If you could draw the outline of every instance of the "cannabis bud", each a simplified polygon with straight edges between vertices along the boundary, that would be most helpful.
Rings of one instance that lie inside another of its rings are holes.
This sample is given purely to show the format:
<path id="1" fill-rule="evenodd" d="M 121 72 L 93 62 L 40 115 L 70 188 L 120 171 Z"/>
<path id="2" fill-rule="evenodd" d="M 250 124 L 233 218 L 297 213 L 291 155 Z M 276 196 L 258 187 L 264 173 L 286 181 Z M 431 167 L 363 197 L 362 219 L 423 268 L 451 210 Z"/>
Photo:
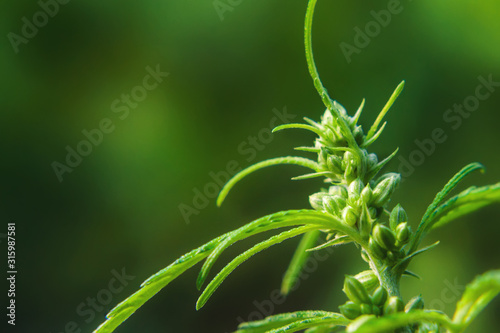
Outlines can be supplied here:
<path id="1" fill-rule="evenodd" d="M 361 304 L 366 303 L 371 303 L 371 300 L 366 289 L 356 278 L 352 276 L 346 275 L 344 283 L 344 287 L 343 290 L 349 299 L 355 303 Z"/>
<path id="2" fill-rule="evenodd" d="M 396 245 L 395 247 L 396 239 L 395 235 L 392 230 L 385 226 L 380 224 L 377 224 L 373 229 L 373 238 L 378 245 L 383 248 L 387 250 L 396 250 Z"/>
<path id="3" fill-rule="evenodd" d="M 384 177 L 376 186 L 373 191 L 373 195 L 371 205 L 378 207 L 382 207 L 387 203 L 399 184 L 401 179 L 401 175 L 394 173 L 387 173 Z"/>

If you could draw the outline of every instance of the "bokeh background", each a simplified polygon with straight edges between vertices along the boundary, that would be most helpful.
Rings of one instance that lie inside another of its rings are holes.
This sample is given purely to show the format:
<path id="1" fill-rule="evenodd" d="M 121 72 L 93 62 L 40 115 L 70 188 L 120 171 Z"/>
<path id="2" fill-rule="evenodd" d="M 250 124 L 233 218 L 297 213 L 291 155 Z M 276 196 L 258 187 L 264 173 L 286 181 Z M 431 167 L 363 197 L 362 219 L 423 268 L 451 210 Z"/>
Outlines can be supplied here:
<path id="1" fill-rule="evenodd" d="M 184 253 L 225 232 L 261 216 L 278 210 L 308 207 L 308 196 L 321 186 L 321 181 L 289 181 L 304 170 L 289 165 L 259 172 L 238 185 L 219 209 L 211 197 L 207 206 L 185 220 L 178 205 L 192 205 L 194 192 L 212 181 L 208 172 L 221 172 L 232 159 L 242 167 L 270 157 L 292 154 L 292 147 L 310 143 L 314 137 L 308 133 L 290 131 L 276 134 L 251 155 L 237 148 L 268 127 L 274 110 L 286 109 L 299 122 L 304 115 L 317 120 L 324 110 L 308 75 L 303 52 L 303 20 L 307 1 L 220 1 L 222 14 L 218 13 L 213 0 L 123 1 L 87 1 L 60 3 L 57 13 L 15 52 L 8 33 L 22 35 L 23 17 L 31 20 L 42 8 L 35 1 L 4 1 L 0 3 L 1 149 L 0 232 L 5 233 L 9 220 L 17 221 L 17 325 L 8 332 L 78 332 L 70 322 L 83 332 L 92 332 L 112 307 L 136 290 L 143 280 Z M 499 137 L 500 90 L 496 91 L 454 129 L 442 118 L 447 110 L 475 93 L 479 75 L 500 81 L 500 2 L 493 0 L 400 1 L 403 10 L 347 62 L 340 48 L 341 41 L 354 45 L 355 27 L 362 29 L 374 19 L 370 11 L 387 9 L 388 1 L 319 1 L 313 31 L 314 49 L 320 73 L 329 92 L 352 113 L 364 97 L 367 101 L 362 121 L 366 130 L 399 82 L 406 79 L 406 88 L 389 114 L 386 132 L 372 148 L 382 157 L 399 147 L 399 156 L 406 159 L 418 148 L 415 141 L 430 138 L 433 129 L 442 128 L 447 137 L 405 180 L 392 202 L 402 202 L 414 226 L 443 184 L 464 165 L 475 160 L 485 164 L 488 173 L 471 175 L 460 187 L 489 184 L 500 180 Z M 191 270 L 168 286 L 136 313 L 116 332 L 231 332 L 241 319 L 248 319 L 278 286 L 298 239 L 294 239 L 260 254 L 235 271 L 201 311 L 195 311 L 197 269 Z M 500 204 L 473 214 L 431 235 L 427 242 L 441 239 L 441 246 L 415 260 L 412 268 L 423 280 L 404 279 L 403 286 L 406 299 L 421 292 L 427 302 L 451 314 L 459 296 L 448 285 L 464 286 L 477 274 L 498 267 L 500 249 L 498 245 Z M 344 273 L 354 274 L 365 267 L 353 246 L 336 249 L 274 312 L 313 309 L 335 310 L 346 299 L 340 291 Z M 65 161 L 67 145 L 74 149 L 84 137 L 81 131 L 94 129 L 107 117 L 115 127 L 60 183 L 51 163 Z M 170 75 L 122 120 L 111 108 L 113 101 L 142 83 L 147 68 L 158 66 Z M 82 316 L 75 310 L 108 286 L 114 269 L 135 277 L 108 303 Z M 496 299 L 471 327 L 470 332 L 498 332 L 500 300 Z M 224 255 L 216 269 L 252 244 L 245 241 Z M 6 280 L 2 278 L 2 308 L 5 304 Z M 2 266 L 6 259 L 6 243 L 2 237 Z M 398 169 L 401 162 L 395 159 L 387 169 Z"/>

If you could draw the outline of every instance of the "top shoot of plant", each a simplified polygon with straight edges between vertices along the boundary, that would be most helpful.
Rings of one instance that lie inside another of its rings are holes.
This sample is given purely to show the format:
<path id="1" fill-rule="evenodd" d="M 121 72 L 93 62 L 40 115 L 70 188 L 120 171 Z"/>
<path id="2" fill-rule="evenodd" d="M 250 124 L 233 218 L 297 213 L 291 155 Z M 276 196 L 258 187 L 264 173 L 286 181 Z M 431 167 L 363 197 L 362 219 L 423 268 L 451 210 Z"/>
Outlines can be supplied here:
<path id="1" fill-rule="evenodd" d="M 381 135 L 386 125 L 384 117 L 402 90 L 405 82 L 400 83 L 367 132 L 357 123 L 363 111 L 364 101 L 351 117 L 342 105 L 330 98 L 319 77 L 312 53 L 311 29 L 316 0 L 309 0 L 305 22 L 305 48 L 308 67 L 315 86 L 326 108 L 320 122 L 305 118 L 306 124 L 287 124 L 276 127 L 274 131 L 289 129 L 305 129 L 318 135 L 312 146 L 295 148 L 316 155 L 316 160 L 294 156 L 280 157 L 258 163 L 238 173 L 224 186 L 217 200 L 219 206 L 236 183 L 254 171 L 273 165 L 292 164 L 308 168 L 309 172 L 293 179 L 323 178 L 327 187 L 309 197 L 312 209 L 282 211 L 258 219 L 223 235 L 184 255 L 143 282 L 140 289 L 115 307 L 107 316 L 107 320 L 96 329 L 94 333 L 110 333 L 148 300 L 175 278 L 199 262 L 204 261 L 196 283 L 199 289 L 203 287 L 215 262 L 228 247 L 237 242 L 263 232 L 285 228 L 286 229 L 255 245 L 232 260 L 206 285 L 195 307 L 200 309 L 230 273 L 253 255 L 285 240 L 303 235 L 282 282 L 281 292 L 288 295 L 311 251 L 320 251 L 327 247 L 353 243 L 367 264 L 366 270 L 354 276 L 346 275 L 343 288 L 348 300 L 339 307 L 339 312 L 315 311 L 302 311 L 274 315 L 259 321 L 240 324 L 236 333 L 271 333 L 304 331 L 308 333 L 346 332 L 364 333 L 391 332 L 448 332 L 455 333 L 464 332 L 474 318 L 500 291 L 500 270 L 490 271 L 478 277 L 468 285 L 451 318 L 438 310 L 426 309 L 422 297 L 418 295 L 406 301 L 401 298 L 400 281 L 403 275 L 417 276 L 407 268 L 414 257 L 436 246 L 439 242 L 420 249 L 421 241 L 427 233 L 473 211 L 500 200 L 500 184 L 480 187 L 471 187 L 450 198 L 450 194 L 459 182 L 471 172 L 484 169 L 480 163 L 469 164 L 452 177 L 435 197 L 418 224 L 409 219 L 401 204 L 389 206 L 391 196 L 399 185 L 401 177 L 396 173 L 381 173 L 383 168 L 397 154 L 397 149 L 389 156 L 382 159 L 367 150 Z"/>

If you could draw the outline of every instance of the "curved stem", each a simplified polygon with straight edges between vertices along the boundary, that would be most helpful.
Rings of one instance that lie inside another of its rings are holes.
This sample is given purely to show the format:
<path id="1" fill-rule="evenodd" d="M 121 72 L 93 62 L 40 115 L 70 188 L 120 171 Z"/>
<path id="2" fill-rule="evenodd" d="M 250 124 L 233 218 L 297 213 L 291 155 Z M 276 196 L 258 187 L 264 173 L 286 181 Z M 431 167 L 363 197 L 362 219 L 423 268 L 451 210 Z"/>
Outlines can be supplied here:
<path id="1" fill-rule="evenodd" d="M 305 18 L 304 37 L 306 59 L 310 75 L 313 80 L 314 85 L 327 109 L 333 112 L 337 120 L 343 134 L 351 147 L 359 149 L 359 148 L 345 119 L 338 111 L 332 100 L 329 96 L 326 89 L 321 82 L 313 56 L 312 45 L 312 24 L 314 11 L 317 1 L 318 0 L 309 0 Z"/>
<path id="2" fill-rule="evenodd" d="M 263 168 L 275 165 L 286 164 L 298 165 L 304 167 L 308 168 L 316 172 L 320 171 L 317 163 L 316 162 L 306 158 L 291 156 L 286 157 L 280 157 L 267 160 L 257 163 L 241 171 L 232 177 L 224 186 L 218 196 L 216 205 L 220 207 L 225 198 L 233 186 L 242 179 L 253 172 Z"/>

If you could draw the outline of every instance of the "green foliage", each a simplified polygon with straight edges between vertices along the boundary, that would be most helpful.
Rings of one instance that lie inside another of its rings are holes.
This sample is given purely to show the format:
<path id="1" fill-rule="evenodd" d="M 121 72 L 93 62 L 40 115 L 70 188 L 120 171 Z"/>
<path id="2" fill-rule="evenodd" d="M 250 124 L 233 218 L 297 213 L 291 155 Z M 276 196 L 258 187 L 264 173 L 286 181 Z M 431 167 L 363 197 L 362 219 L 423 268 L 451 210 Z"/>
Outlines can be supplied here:
<path id="1" fill-rule="evenodd" d="M 215 239 L 183 256 L 145 281 L 137 292 L 118 305 L 107 316 L 107 320 L 94 332 L 99 333 L 111 332 L 168 283 L 194 265 L 205 260 L 198 276 L 197 286 L 199 290 L 207 280 L 214 264 L 223 252 L 236 242 L 264 232 L 287 228 L 256 244 L 232 260 L 207 284 L 196 304 L 196 308 L 200 309 L 232 271 L 254 255 L 274 245 L 297 236 L 303 235 L 282 282 L 282 294 L 289 293 L 310 253 L 332 246 L 354 243 L 368 265 L 366 270 L 354 276 L 346 275 L 343 289 L 349 301 L 339 307 L 340 313 L 321 311 L 301 311 L 271 316 L 263 320 L 239 325 L 237 333 L 269 333 L 305 331 L 309 333 L 331 332 L 339 328 L 347 332 L 463 332 L 480 311 L 500 292 L 500 271 L 491 271 L 479 277 L 468 286 L 452 319 L 437 310 L 425 309 L 422 296 L 415 296 L 405 304 L 400 293 L 400 280 L 403 275 L 417 276 L 406 269 L 414 257 L 435 247 L 439 242 L 419 249 L 422 239 L 429 231 L 444 225 L 461 216 L 500 200 L 500 184 L 476 188 L 472 187 L 447 200 L 446 199 L 462 179 L 473 171 L 484 169 L 478 162 L 465 167 L 448 182 L 429 206 L 415 232 L 403 207 L 399 203 L 389 210 L 388 205 L 401 180 L 400 174 L 390 172 L 379 175 L 383 167 L 395 156 L 397 149 L 391 155 L 379 162 L 377 155 L 366 150 L 380 135 L 387 123 L 380 123 L 403 89 L 404 82 L 400 83 L 366 134 L 358 122 L 364 106 L 364 99 L 354 116 L 350 117 L 343 106 L 330 98 L 320 79 L 312 55 L 311 27 L 316 0 L 309 0 L 305 23 L 305 45 L 308 67 L 315 86 L 326 108 L 320 122 L 305 118 L 306 124 L 287 124 L 276 127 L 274 131 L 289 129 L 305 129 L 318 135 L 313 147 L 300 147 L 296 149 L 318 155 L 315 160 L 294 156 L 276 158 L 258 163 L 241 171 L 224 186 L 216 203 L 220 206 L 234 185 L 253 172 L 269 166 L 291 164 L 309 168 L 314 172 L 293 178 L 302 180 L 322 176 L 327 187 L 309 197 L 312 209 L 294 210 L 275 213 L 258 219 Z"/>

